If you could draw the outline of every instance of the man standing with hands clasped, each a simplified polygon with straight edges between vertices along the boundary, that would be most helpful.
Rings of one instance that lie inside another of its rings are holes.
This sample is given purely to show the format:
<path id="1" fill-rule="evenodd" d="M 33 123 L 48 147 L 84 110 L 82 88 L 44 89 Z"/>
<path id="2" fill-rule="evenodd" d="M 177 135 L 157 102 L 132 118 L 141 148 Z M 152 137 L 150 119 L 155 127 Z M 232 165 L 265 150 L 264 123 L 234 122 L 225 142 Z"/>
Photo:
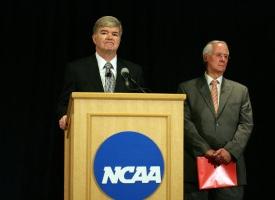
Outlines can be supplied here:
<path id="1" fill-rule="evenodd" d="M 96 52 L 91 56 L 74 61 L 68 64 L 65 74 L 65 81 L 63 89 L 61 93 L 58 105 L 58 111 L 59 127 L 64 130 L 67 126 L 67 115 L 66 115 L 69 99 L 72 92 L 138 92 L 138 90 L 134 90 L 135 86 L 143 86 L 144 82 L 143 77 L 142 68 L 138 65 L 129 61 L 118 58 L 117 53 L 120 44 L 122 33 L 122 24 L 118 19 L 112 16 L 105 16 L 98 19 L 94 25 L 93 30 L 92 40 L 95 45 Z M 123 70 L 131 74 L 132 80 L 135 80 L 135 85 L 127 80 L 127 85 L 125 79 L 122 75 Z"/>
<path id="2" fill-rule="evenodd" d="M 185 102 L 185 142 L 184 157 L 185 161 L 184 166 L 185 170 L 184 174 L 185 196 L 185 200 L 242 200 L 244 195 L 244 185 L 246 185 L 246 171 L 244 155 L 243 154 L 252 131 L 253 127 L 253 122 L 252 109 L 247 87 L 239 83 L 227 79 L 223 77 L 225 71 L 228 63 L 229 55 L 229 50 L 226 42 L 215 40 L 210 42 L 203 48 L 203 59 L 206 65 L 206 73 L 201 77 L 181 83 L 178 88 L 178 93 L 184 93 L 188 96 Z M 227 164 L 232 161 L 236 162 L 237 168 L 237 178 L 238 186 L 203 190 L 199 190 L 196 161 L 197 156 L 204 156 L 218 164 Z"/>

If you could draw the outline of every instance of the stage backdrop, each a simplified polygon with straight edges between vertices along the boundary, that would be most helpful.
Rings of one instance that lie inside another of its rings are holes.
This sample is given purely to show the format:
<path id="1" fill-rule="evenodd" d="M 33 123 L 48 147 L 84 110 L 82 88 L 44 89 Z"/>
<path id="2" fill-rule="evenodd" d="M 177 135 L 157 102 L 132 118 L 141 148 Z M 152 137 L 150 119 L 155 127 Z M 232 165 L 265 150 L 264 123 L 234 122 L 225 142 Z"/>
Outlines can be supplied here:
<path id="1" fill-rule="evenodd" d="M 0 188 L 2 199 L 19 200 L 23 199 L 56 200 L 63 200 L 63 133 L 58 129 L 55 114 L 57 99 L 62 86 L 65 66 L 69 61 L 95 53 L 91 40 L 91 34 L 92 26 L 96 19 L 104 15 L 114 15 L 122 21 L 124 30 L 119 56 L 133 61 L 143 66 L 147 85 L 154 93 L 175 93 L 180 82 L 199 76 L 205 71 L 202 61 L 202 49 L 208 41 L 216 39 L 228 41 L 231 59 L 225 77 L 238 81 L 248 86 L 254 112 L 255 126 L 251 139 L 248 144 L 246 154 L 249 184 L 246 189 L 246 199 L 251 199 L 256 195 L 273 195 L 268 191 L 272 188 L 266 184 L 272 173 L 269 165 L 274 151 L 272 138 L 274 123 L 271 117 L 274 113 L 273 103 L 274 79 L 272 72 L 275 65 L 275 33 L 274 29 L 275 21 L 271 11 L 272 7 L 263 1 L 255 3 L 242 3 L 238 1 L 212 2 L 172 0 L 161 3 L 157 1 L 128 1 L 124 2 L 116 1 L 104 1 L 82 0 L 75 1 L 59 0 L 26 1 L 12 0 L 6 1 L 1 4 L 1 79 L 1 118 L 0 135 L 1 169 Z"/>

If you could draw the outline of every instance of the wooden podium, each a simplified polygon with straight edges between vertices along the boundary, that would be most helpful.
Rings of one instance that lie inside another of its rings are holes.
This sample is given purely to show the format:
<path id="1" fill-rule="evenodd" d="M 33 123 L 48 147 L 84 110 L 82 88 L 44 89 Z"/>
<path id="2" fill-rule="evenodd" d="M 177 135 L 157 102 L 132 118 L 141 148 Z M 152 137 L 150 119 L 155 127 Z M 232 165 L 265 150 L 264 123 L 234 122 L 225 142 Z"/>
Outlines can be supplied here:
<path id="1" fill-rule="evenodd" d="M 186 97 L 184 94 L 122 93 L 94 93 L 74 92 L 71 96 L 68 109 L 69 123 L 68 129 L 65 132 L 65 150 L 64 191 L 64 200 L 105 200 L 112 199 L 104 193 L 97 184 L 93 172 L 93 162 L 95 154 L 101 143 L 113 134 L 121 131 L 128 130 L 144 133 L 156 143 L 163 155 L 165 168 L 162 182 L 155 192 L 146 199 L 153 200 L 183 200 L 183 194 L 183 129 L 184 122 L 183 115 L 183 111 L 184 101 Z"/>

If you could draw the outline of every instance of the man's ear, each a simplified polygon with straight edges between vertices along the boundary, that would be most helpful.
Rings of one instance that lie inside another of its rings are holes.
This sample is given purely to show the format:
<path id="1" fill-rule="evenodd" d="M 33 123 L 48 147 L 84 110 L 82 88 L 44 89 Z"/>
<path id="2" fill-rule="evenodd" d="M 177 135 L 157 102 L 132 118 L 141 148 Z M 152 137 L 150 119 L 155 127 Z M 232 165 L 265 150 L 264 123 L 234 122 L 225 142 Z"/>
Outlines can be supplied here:
<path id="1" fill-rule="evenodd" d="M 96 41 L 95 39 L 96 35 L 94 34 L 92 34 L 91 38 L 94 44 L 96 44 L 95 40 Z"/>
<path id="2" fill-rule="evenodd" d="M 208 57 L 206 53 L 204 56 L 203 54 L 203 60 L 206 64 L 207 63 L 207 59 Z"/>

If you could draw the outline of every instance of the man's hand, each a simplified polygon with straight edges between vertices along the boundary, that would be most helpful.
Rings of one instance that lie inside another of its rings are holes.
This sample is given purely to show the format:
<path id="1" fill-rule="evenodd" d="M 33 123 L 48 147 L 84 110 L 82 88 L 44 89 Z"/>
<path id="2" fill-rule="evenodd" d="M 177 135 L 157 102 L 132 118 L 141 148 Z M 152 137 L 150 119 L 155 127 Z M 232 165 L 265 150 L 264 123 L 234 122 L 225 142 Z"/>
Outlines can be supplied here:
<path id="1" fill-rule="evenodd" d="M 219 149 L 216 151 L 215 152 L 213 155 L 216 163 L 221 164 L 228 164 L 232 159 L 231 155 L 226 149 L 222 148 L 220 149 Z"/>
<path id="2" fill-rule="evenodd" d="M 65 115 L 61 117 L 59 121 L 59 127 L 64 130 L 67 128 L 68 124 L 67 119 L 67 115 Z"/>
<path id="3" fill-rule="evenodd" d="M 228 164 L 232 159 L 231 155 L 226 149 L 222 148 L 217 150 L 216 151 L 212 149 L 208 150 L 205 154 L 205 157 L 208 158 L 208 159 L 211 163 L 215 165 Z"/>

